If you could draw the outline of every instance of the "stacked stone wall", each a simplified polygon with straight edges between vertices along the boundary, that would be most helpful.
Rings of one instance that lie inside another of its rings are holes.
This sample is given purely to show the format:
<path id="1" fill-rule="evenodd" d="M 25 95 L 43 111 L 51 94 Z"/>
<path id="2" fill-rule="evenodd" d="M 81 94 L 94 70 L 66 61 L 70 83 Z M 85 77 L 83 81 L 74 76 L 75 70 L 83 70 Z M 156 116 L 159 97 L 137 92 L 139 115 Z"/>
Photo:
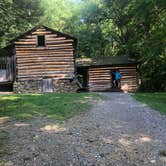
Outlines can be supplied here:
<path id="1" fill-rule="evenodd" d="M 53 91 L 56 92 L 76 92 L 78 88 L 78 87 L 75 81 L 68 80 L 64 79 L 59 79 L 61 80 L 53 80 Z"/>
<path id="2" fill-rule="evenodd" d="M 13 89 L 15 93 L 43 93 L 42 86 L 42 80 L 30 80 L 26 81 L 19 81 L 14 83 Z M 78 88 L 76 82 L 74 81 L 72 81 L 68 79 L 62 79 L 56 80 L 58 79 L 53 79 L 53 92 L 61 93 L 62 92 L 76 92 Z"/>

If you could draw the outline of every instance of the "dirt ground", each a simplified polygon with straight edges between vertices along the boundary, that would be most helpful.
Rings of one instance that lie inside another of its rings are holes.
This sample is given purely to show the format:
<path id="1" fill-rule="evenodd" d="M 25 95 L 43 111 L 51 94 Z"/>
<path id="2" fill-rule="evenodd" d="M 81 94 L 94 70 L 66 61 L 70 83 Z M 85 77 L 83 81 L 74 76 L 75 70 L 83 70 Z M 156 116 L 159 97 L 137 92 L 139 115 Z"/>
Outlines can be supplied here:
<path id="1" fill-rule="evenodd" d="M 0 118 L 0 165 L 11 166 L 166 166 L 166 116 L 162 115 L 158 112 L 151 109 L 147 106 L 134 100 L 130 94 L 116 93 L 102 93 L 100 94 L 107 97 L 103 100 L 94 102 L 94 106 L 93 109 L 80 114 L 61 124 L 56 123 L 52 120 L 40 116 L 24 122 L 18 121 L 12 121 L 7 118 L 3 117 Z"/>

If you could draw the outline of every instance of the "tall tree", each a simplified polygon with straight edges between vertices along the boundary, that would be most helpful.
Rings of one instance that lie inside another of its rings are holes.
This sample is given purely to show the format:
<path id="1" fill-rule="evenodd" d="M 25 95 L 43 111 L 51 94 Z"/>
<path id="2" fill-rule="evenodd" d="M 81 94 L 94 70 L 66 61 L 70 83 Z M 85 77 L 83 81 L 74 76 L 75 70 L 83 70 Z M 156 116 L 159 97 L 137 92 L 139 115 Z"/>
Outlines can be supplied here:
<path id="1" fill-rule="evenodd" d="M 117 55 L 128 55 L 136 58 L 141 61 L 140 70 L 142 81 L 142 87 L 153 89 L 166 89 L 166 33 L 165 29 L 166 25 L 166 0 L 88 0 L 80 0 L 78 4 L 78 0 L 35 0 L 0 0 L 0 47 L 4 46 L 11 39 L 37 24 L 44 24 L 55 29 L 71 34 L 78 38 L 78 46 L 77 57 L 84 57 L 104 56 Z"/>
<path id="2" fill-rule="evenodd" d="M 109 42 L 105 36 L 106 27 L 104 22 L 101 22 L 102 14 L 101 2 L 98 0 L 83 0 L 85 1 L 81 1 L 78 7 L 78 10 L 68 22 L 67 26 L 67 29 L 71 29 L 72 33 L 79 39 L 78 52 L 78 56 L 84 56 L 88 57 L 95 56 L 105 56 L 106 47 L 109 43 Z"/>
<path id="3" fill-rule="evenodd" d="M 166 84 L 165 86 L 166 78 L 166 46 L 166 33 L 165 29 L 166 21 L 166 12 L 165 8 L 166 4 L 164 0 L 151 0 L 147 1 L 141 0 L 104 0 L 105 14 L 103 18 L 105 20 L 112 20 L 113 24 L 113 28 L 112 30 L 114 33 L 114 38 L 117 43 L 117 49 L 120 51 L 116 52 L 122 54 L 127 54 L 130 56 L 134 56 L 138 58 L 141 62 L 140 68 L 142 81 L 142 85 L 144 88 L 157 89 L 166 89 Z M 160 79 L 160 81 L 155 81 L 158 80 Z"/>
<path id="4" fill-rule="evenodd" d="M 4 0 L 0 1 L 0 25 L 1 23 L 0 30 L 0 46 L 2 47 L 6 45 L 8 41 L 9 41 L 18 35 L 26 31 L 30 28 L 39 23 L 40 15 L 41 17 L 42 13 L 40 6 L 40 0 L 18 0 L 20 1 L 14 0 Z"/>
<path id="5" fill-rule="evenodd" d="M 44 12 L 44 14 L 41 18 L 41 23 L 58 30 L 60 31 L 64 31 L 67 22 L 68 22 L 75 12 L 76 8 L 76 0 L 60 0 L 62 1 L 56 0 L 41 0 L 41 7 Z"/>

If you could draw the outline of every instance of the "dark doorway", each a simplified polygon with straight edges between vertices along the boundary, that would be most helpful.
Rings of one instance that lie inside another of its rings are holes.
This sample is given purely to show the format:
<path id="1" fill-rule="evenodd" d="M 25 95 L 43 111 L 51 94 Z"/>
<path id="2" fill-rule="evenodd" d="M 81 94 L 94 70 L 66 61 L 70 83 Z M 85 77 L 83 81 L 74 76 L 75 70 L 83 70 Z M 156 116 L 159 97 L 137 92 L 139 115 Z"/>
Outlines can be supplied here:
<path id="1" fill-rule="evenodd" d="M 88 69 L 86 68 L 77 68 L 77 76 L 80 83 L 81 83 L 83 88 L 81 90 L 85 91 L 88 90 Z"/>
<path id="2" fill-rule="evenodd" d="M 13 83 L 0 83 L 0 92 L 12 92 L 13 90 Z"/>
<path id="3" fill-rule="evenodd" d="M 120 92 L 121 90 L 122 89 L 118 87 L 118 84 L 121 84 L 117 82 L 115 78 L 115 73 L 117 69 L 113 69 L 110 71 L 111 77 L 111 91 L 114 92 Z"/>
<path id="4" fill-rule="evenodd" d="M 114 86 L 115 77 L 115 73 L 114 75 L 115 70 L 111 70 L 110 72 L 111 78 L 111 88 L 114 88 L 115 84 Z"/>

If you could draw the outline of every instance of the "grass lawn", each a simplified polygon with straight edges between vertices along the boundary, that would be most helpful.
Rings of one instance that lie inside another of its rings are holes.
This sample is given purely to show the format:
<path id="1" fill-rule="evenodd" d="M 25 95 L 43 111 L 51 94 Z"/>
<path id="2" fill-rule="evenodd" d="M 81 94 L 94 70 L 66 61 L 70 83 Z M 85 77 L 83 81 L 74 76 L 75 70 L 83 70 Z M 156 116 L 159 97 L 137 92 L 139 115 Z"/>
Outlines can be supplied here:
<path id="1" fill-rule="evenodd" d="M 89 101 L 92 98 L 99 99 L 99 97 L 97 94 L 83 93 L 63 93 L 57 94 L 53 93 L 47 94 L 24 94 L 4 95 L 0 95 L 0 117 L 2 117 L 6 116 L 10 118 L 25 119 L 30 118 L 34 116 L 39 116 L 37 115 L 45 116 L 49 118 L 54 118 L 55 120 L 62 121 L 73 116 L 76 113 L 90 109 L 91 105 Z"/>
<path id="2" fill-rule="evenodd" d="M 144 103 L 148 104 L 148 105 L 156 110 L 157 110 L 163 114 L 166 114 L 166 93 L 162 92 L 164 93 L 159 93 L 155 92 L 157 93 L 137 93 L 134 95 L 135 99 L 136 99 Z"/>

